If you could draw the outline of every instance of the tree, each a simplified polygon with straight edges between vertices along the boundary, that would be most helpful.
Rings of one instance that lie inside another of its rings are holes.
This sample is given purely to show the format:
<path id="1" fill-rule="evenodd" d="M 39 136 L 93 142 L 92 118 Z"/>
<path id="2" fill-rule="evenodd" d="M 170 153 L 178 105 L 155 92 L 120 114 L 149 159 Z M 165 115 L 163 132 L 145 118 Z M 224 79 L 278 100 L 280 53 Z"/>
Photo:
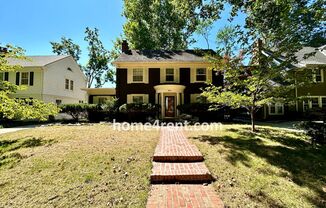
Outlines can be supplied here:
<path id="1" fill-rule="evenodd" d="M 206 19 L 208 20 L 204 20 L 199 23 L 196 30 L 196 33 L 202 36 L 205 40 L 207 45 L 207 49 L 209 49 L 210 48 L 209 43 L 209 37 L 211 33 L 211 31 L 213 27 L 213 21 L 210 19 Z"/>
<path id="2" fill-rule="evenodd" d="M 33 119 L 46 120 L 51 115 L 55 115 L 59 112 L 59 108 L 55 104 L 51 103 L 47 104 L 42 101 L 35 99 L 18 99 L 10 97 L 18 90 L 23 90 L 24 88 L 20 86 L 15 85 L 7 81 L 0 80 L 0 118 L 11 119 Z M 6 73 L 16 71 L 22 68 L 21 66 L 17 65 L 11 65 L 8 63 L 8 59 L 27 59 L 24 55 L 24 50 L 18 47 L 14 47 L 10 45 L 6 45 L 6 50 L 0 52 L 0 73 Z"/>
<path id="3" fill-rule="evenodd" d="M 73 40 L 69 38 L 67 39 L 66 37 L 62 37 L 61 40 L 61 42 L 50 42 L 50 43 L 52 46 L 53 53 L 55 53 L 59 55 L 70 55 L 78 62 L 80 58 L 81 52 L 80 46 L 74 43 L 73 44 Z"/>
<path id="4" fill-rule="evenodd" d="M 231 3 L 232 7 L 231 17 L 235 17 L 240 10 L 246 13 L 246 19 L 245 24 L 241 31 L 237 31 L 237 42 L 240 43 L 242 51 L 240 57 L 229 56 L 229 48 L 225 53 L 215 58 L 213 65 L 215 69 L 223 70 L 226 82 L 224 88 L 220 88 L 211 86 L 205 90 L 204 94 L 212 104 L 212 108 L 217 107 L 217 104 L 226 104 L 232 107 L 245 107 L 251 113 L 252 131 L 255 131 L 255 112 L 262 106 L 274 100 L 286 100 L 285 97 L 291 95 L 291 91 L 296 85 L 301 86 L 305 79 L 299 82 L 292 74 L 290 68 L 292 63 L 296 63 L 295 53 L 300 50 L 307 41 L 311 41 L 311 36 L 314 31 L 322 29 L 325 11 L 325 7 L 323 7 L 323 1 L 317 0 L 312 1 L 300 0 L 278 1 L 257 1 L 227 0 L 223 2 Z M 242 65 L 243 56 L 251 59 L 251 65 L 248 69 Z M 275 64 L 275 59 L 283 58 L 279 64 Z M 221 2 L 212 0 L 212 7 Z M 259 46 L 255 43 L 261 38 Z M 228 40 L 229 33 L 226 38 L 229 43 L 234 41 Z M 234 55 L 241 52 L 231 51 Z"/>
<path id="5" fill-rule="evenodd" d="M 237 48 L 236 47 L 239 36 L 238 38 L 237 34 L 237 30 L 235 26 L 229 25 L 231 26 L 226 26 L 219 30 L 216 35 L 216 41 L 218 45 L 218 51 L 220 54 L 224 54 L 229 56 L 236 55 L 233 53 L 237 52 Z"/>
<path id="6" fill-rule="evenodd" d="M 125 35 L 130 44 L 131 48 L 136 49 L 185 49 L 189 44 L 193 42 L 191 35 L 194 33 L 201 18 L 218 18 L 214 11 L 209 12 L 204 1 L 198 0 L 157 0 L 153 1 L 147 0 L 124 0 L 124 9 L 123 14 L 127 20 L 123 28 Z"/>
<path id="7" fill-rule="evenodd" d="M 91 87 L 94 81 L 96 81 L 95 86 L 96 87 L 100 87 L 105 83 L 108 81 L 114 82 L 114 71 L 109 69 L 109 52 L 105 49 L 103 44 L 99 38 L 99 32 L 97 28 L 91 29 L 87 27 L 85 32 L 86 36 L 85 36 L 84 40 L 88 42 L 88 55 L 89 59 L 88 62 L 85 67 L 83 67 L 84 72 L 88 79 L 88 87 Z"/>
<path id="8" fill-rule="evenodd" d="M 115 73 L 113 68 L 109 65 L 112 60 L 110 56 L 110 52 L 105 49 L 103 44 L 99 37 L 99 31 L 97 28 L 91 29 L 87 27 L 85 31 L 85 36 L 84 40 L 88 42 L 88 61 L 85 66 L 81 66 L 82 69 L 87 78 L 87 86 L 88 88 L 92 87 L 95 82 L 95 87 L 99 87 L 103 86 L 106 82 L 111 81 L 109 82 L 114 82 L 114 77 Z M 74 43 L 70 38 L 68 39 L 62 36 L 61 42 L 51 42 L 52 48 L 54 53 L 60 55 L 64 54 L 73 56 L 77 62 L 79 60 L 81 53 L 80 46 Z M 111 54 L 117 56 L 117 55 L 118 54 Z"/>

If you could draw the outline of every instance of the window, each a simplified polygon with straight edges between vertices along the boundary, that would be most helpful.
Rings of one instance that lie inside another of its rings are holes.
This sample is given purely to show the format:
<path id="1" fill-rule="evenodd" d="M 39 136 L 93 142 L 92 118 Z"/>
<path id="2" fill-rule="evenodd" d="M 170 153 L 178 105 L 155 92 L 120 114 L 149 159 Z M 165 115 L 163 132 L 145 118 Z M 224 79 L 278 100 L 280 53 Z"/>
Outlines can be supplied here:
<path id="1" fill-rule="evenodd" d="M 321 100 L 322 104 L 321 102 L 322 106 L 321 104 L 322 108 L 326 108 L 326 97 L 322 97 Z"/>
<path id="2" fill-rule="evenodd" d="M 22 72 L 21 75 L 21 85 L 28 85 L 29 83 L 29 72 Z"/>
<path id="3" fill-rule="evenodd" d="M 142 96 L 133 96 L 132 98 L 132 102 L 135 103 L 144 103 L 144 97 Z"/>
<path id="4" fill-rule="evenodd" d="M 69 79 L 65 79 L 65 89 L 69 90 Z"/>
<path id="5" fill-rule="evenodd" d="M 314 82 L 318 83 L 319 82 L 323 82 L 323 70 L 321 69 L 315 69 L 314 71 L 313 69 L 313 74 Z"/>
<path id="6" fill-rule="evenodd" d="M 303 100 L 303 110 L 304 112 L 309 109 L 309 103 L 306 99 L 304 102 Z"/>
<path id="7" fill-rule="evenodd" d="M 68 71 L 72 71 L 72 70 L 69 66 L 67 69 Z"/>
<path id="8" fill-rule="evenodd" d="M 58 99 L 55 101 L 56 105 L 61 105 L 62 104 L 62 100 Z"/>
<path id="9" fill-rule="evenodd" d="M 0 72 L 0 81 L 4 81 L 4 73 L 2 72 Z"/>
<path id="10" fill-rule="evenodd" d="M 143 82 L 143 69 L 139 68 L 135 68 L 137 69 L 133 69 L 132 77 L 132 81 L 135 82 Z"/>
<path id="11" fill-rule="evenodd" d="M 81 100 L 80 101 L 79 99 L 79 103 L 82 104 L 85 102 Z"/>
<path id="12" fill-rule="evenodd" d="M 73 90 L 74 88 L 74 81 L 72 80 L 70 80 L 70 90 Z"/>
<path id="13" fill-rule="evenodd" d="M 172 68 L 167 68 L 166 71 L 166 81 L 169 82 L 173 82 L 174 80 L 174 69 Z"/>
<path id="14" fill-rule="evenodd" d="M 311 108 L 318 108 L 319 106 L 319 101 L 318 97 L 314 97 L 316 98 L 312 98 L 311 101 Z"/>
<path id="15" fill-rule="evenodd" d="M 196 71 L 196 81 L 205 82 L 206 80 L 206 68 L 197 68 Z"/>
<path id="16" fill-rule="evenodd" d="M 284 113 L 284 104 L 280 103 L 273 103 L 268 105 L 269 109 L 269 114 L 272 115 L 283 115 Z"/>

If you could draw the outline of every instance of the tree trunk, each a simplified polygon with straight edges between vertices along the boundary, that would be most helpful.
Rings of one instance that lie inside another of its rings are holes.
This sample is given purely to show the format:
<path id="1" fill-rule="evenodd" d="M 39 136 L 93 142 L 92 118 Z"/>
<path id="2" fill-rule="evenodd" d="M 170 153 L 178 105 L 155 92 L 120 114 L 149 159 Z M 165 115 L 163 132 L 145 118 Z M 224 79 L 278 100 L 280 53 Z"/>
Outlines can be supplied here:
<path id="1" fill-rule="evenodd" d="M 255 123 L 255 111 L 253 110 L 252 109 L 250 113 L 251 115 L 251 126 L 252 132 L 256 132 Z"/>

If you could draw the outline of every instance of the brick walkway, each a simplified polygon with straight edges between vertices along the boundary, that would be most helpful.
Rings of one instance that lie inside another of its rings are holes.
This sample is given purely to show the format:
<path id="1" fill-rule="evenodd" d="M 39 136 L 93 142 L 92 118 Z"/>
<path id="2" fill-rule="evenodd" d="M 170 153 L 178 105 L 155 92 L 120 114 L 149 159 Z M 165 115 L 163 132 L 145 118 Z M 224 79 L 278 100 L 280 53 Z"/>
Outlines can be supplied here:
<path id="1" fill-rule="evenodd" d="M 190 144 L 184 134 L 182 129 L 178 128 L 162 128 L 159 144 L 156 148 L 153 159 L 153 167 L 151 177 L 151 182 L 153 183 L 147 204 L 147 208 L 177 208 L 181 207 L 194 208 L 220 208 L 224 207 L 223 203 L 210 185 L 206 186 L 197 183 L 209 182 L 213 179 L 209 171 L 203 162 L 203 157 L 195 145 Z M 163 183 L 171 183 L 166 185 Z"/>

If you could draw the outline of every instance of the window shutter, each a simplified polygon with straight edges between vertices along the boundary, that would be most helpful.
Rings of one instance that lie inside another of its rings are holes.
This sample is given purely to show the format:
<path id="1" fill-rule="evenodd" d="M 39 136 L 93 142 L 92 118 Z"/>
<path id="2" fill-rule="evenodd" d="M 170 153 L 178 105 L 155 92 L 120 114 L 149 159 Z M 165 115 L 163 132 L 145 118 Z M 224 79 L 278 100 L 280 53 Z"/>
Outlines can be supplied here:
<path id="1" fill-rule="evenodd" d="M 165 81 L 165 70 L 167 69 L 163 68 L 160 68 L 160 83 L 164 83 Z"/>
<path id="2" fill-rule="evenodd" d="M 196 69 L 195 68 L 191 68 L 190 71 L 190 82 L 193 83 L 196 81 Z"/>
<path id="3" fill-rule="evenodd" d="M 180 68 L 175 68 L 175 79 L 174 77 L 175 81 L 175 82 L 180 83 Z"/>
<path id="4" fill-rule="evenodd" d="M 5 72 L 4 77 L 4 81 L 9 81 L 9 72 Z"/>
<path id="5" fill-rule="evenodd" d="M 149 83 L 149 69 L 147 68 L 142 69 L 144 70 L 143 73 L 143 77 L 144 83 Z"/>
<path id="6" fill-rule="evenodd" d="M 32 86 L 33 86 L 34 82 L 34 72 L 30 72 L 30 78 L 29 85 Z"/>
<path id="7" fill-rule="evenodd" d="M 132 100 L 132 95 L 127 95 L 127 104 L 134 102 Z"/>
<path id="8" fill-rule="evenodd" d="M 149 103 L 149 95 L 148 94 L 144 94 L 144 103 Z"/>
<path id="9" fill-rule="evenodd" d="M 20 72 L 16 72 L 16 85 L 19 85 L 20 81 Z"/>
<path id="10" fill-rule="evenodd" d="M 132 83 L 132 76 L 133 74 L 132 73 L 133 69 L 132 68 L 128 68 L 127 71 L 127 83 Z"/>
<path id="11" fill-rule="evenodd" d="M 213 70 L 208 68 L 206 68 L 206 72 L 207 76 L 206 81 L 211 82 L 212 82 L 212 76 Z"/>

